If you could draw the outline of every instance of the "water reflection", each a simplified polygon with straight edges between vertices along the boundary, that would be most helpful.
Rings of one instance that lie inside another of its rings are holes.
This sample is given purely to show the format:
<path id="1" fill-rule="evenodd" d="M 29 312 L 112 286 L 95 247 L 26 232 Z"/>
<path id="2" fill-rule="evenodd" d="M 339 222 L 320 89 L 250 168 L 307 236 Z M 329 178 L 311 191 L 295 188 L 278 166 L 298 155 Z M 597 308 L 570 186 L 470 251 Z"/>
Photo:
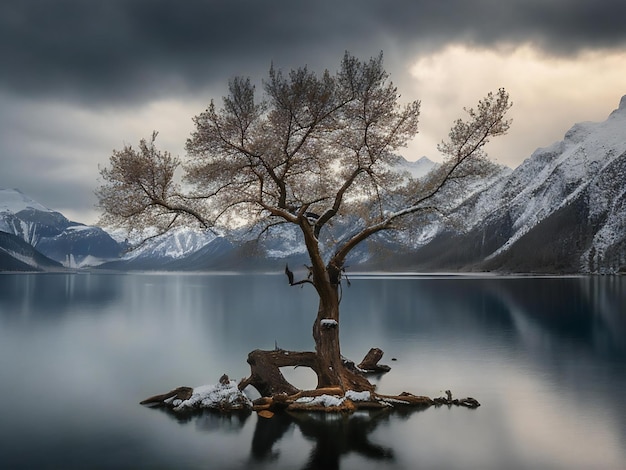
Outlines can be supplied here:
<path id="1" fill-rule="evenodd" d="M 221 413 L 209 410 L 185 410 L 176 412 L 166 408 L 156 408 L 160 411 L 166 414 L 178 423 L 182 425 L 193 423 L 197 430 L 207 433 L 240 433 L 252 413 L 253 412 Z"/>
<path id="2" fill-rule="evenodd" d="M 342 325 L 346 330 L 346 323 L 356 324 L 352 318 L 357 318 L 400 338 L 408 333 L 415 334 L 421 339 L 422 333 L 436 331 L 440 336 L 446 333 L 484 336 L 494 333 L 501 336 L 512 334 L 515 340 L 533 344 L 533 339 L 528 335 L 538 334 L 587 349 L 591 352 L 614 359 L 626 357 L 626 308 L 626 278 L 581 277 L 577 278 L 563 278 L 413 279 L 360 279 L 346 296 L 343 307 Z"/>
<path id="3" fill-rule="evenodd" d="M 285 422 L 289 418 L 305 437 L 314 443 L 306 463 L 301 467 L 306 470 L 323 469 L 332 470 L 339 469 L 341 458 L 352 453 L 362 456 L 370 460 L 381 461 L 394 460 L 394 454 L 391 448 L 371 442 L 369 436 L 382 422 L 389 420 L 389 413 L 378 412 L 365 414 L 359 413 L 352 415 L 334 415 L 301 413 L 292 415 L 285 415 Z M 258 419 L 255 431 L 255 436 L 262 435 L 267 432 L 272 438 L 263 437 L 263 445 L 259 445 L 259 440 L 253 440 L 252 449 L 252 454 L 255 459 L 265 455 L 264 451 L 270 443 L 269 449 L 281 436 L 282 427 L 264 423 L 264 419 Z"/>
<path id="4" fill-rule="evenodd" d="M 382 423 L 389 424 L 391 416 L 402 416 L 406 418 L 410 414 L 419 412 L 419 410 L 393 411 L 377 410 L 375 411 L 363 411 L 350 414 L 300 413 L 278 413 L 269 419 L 257 416 L 250 448 L 249 463 L 252 464 L 272 466 L 280 460 L 281 452 L 278 448 L 282 440 L 286 441 L 285 445 L 291 446 L 290 437 L 295 429 L 311 444 L 309 452 L 301 452 L 301 462 L 289 462 L 290 468 L 300 468 L 304 470 L 340 470 L 342 459 L 352 454 L 374 462 L 394 462 L 394 450 L 390 447 L 373 442 L 370 437 Z M 162 409 L 166 413 L 175 421 L 184 425 L 193 423 L 198 430 L 209 433 L 241 433 L 250 417 L 249 413 L 224 414 L 208 411 L 183 413 Z"/>
<path id="5" fill-rule="evenodd" d="M 0 311 L 4 317 L 23 318 L 39 317 L 51 321 L 59 320 L 63 315 L 81 310 L 92 311 L 98 311 L 118 300 L 121 295 L 124 275 L 111 275 L 104 278 L 100 275 L 47 273 L 10 275 L 12 274 L 0 274 Z"/>
<path id="6" fill-rule="evenodd" d="M 489 277 L 383 278 L 352 277 L 352 286 L 344 289 L 341 329 L 343 354 L 358 361 L 370 347 L 381 347 L 393 371 L 376 380 L 380 393 L 412 392 L 436 397 L 449 387 L 456 396 L 474 396 L 484 405 L 476 411 L 434 409 L 403 419 L 398 414 L 308 421 L 306 416 L 283 416 L 264 421 L 254 415 L 231 417 L 209 414 L 169 417 L 136 405 L 142 398 L 176 386 L 215 383 L 223 372 L 238 378 L 248 375 L 247 352 L 256 348 L 312 349 L 311 328 L 317 305 L 313 290 L 288 288 L 283 276 L 153 275 L 138 274 L 0 275 L 0 384 L 0 417 L 1 462 L 24 462 L 11 468 L 70 467 L 61 464 L 79 448 L 103 468 L 128 468 L 150 455 L 153 468 L 313 468 L 317 465 L 345 469 L 384 468 L 413 468 L 418 461 L 425 468 L 626 468 L 626 403 L 621 392 L 626 384 L 626 277 L 518 278 Z M 295 381 L 301 389 L 312 385 Z"/>

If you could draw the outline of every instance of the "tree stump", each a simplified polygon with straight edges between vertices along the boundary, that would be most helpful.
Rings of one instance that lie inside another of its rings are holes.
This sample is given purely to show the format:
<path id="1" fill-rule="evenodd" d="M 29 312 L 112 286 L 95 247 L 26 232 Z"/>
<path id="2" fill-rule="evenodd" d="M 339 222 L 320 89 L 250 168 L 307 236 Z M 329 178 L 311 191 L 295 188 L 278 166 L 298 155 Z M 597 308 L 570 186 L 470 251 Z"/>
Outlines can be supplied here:
<path id="1" fill-rule="evenodd" d="M 380 348 L 371 348 L 361 362 L 357 367 L 361 370 L 366 373 L 383 373 L 387 372 L 391 369 L 389 366 L 385 365 L 378 364 L 384 353 Z"/>

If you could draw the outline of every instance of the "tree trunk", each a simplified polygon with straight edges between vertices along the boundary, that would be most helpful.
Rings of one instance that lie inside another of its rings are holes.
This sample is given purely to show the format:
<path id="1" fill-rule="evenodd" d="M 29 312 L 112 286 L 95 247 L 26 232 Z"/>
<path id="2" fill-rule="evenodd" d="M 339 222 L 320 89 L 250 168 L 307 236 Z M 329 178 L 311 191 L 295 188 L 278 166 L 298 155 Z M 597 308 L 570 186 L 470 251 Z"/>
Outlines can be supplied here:
<path id="1" fill-rule="evenodd" d="M 280 371 L 281 367 L 296 367 L 301 366 L 311 368 L 317 375 L 317 389 L 330 388 L 339 389 L 344 392 L 348 390 L 359 391 L 373 391 L 374 387 L 356 367 L 348 365 L 341 354 L 339 335 L 339 285 L 331 280 L 331 276 L 326 275 L 322 282 L 318 281 L 315 286 L 319 296 L 319 303 L 317 315 L 313 327 L 313 336 L 315 343 L 315 352 L 289 351 L 278 349 L 270 351 L 255 350 L 249 353 L 248 359 L 251 369 L 251 375 L 240 383 L 240 390 L 252 384 L 264 398 L 279 395 L 292 395 L 300 390 L 287 381 Z"/>
<path id="2" fill-rule="evenodd" d="M 318 365 L 318 381 L 317 388 L 339 387 L 343 390 L 366 391 L 371 391 L 375 388 L 366 378 L 355 370 L 346 367 L 340 350 L 339 293 L 339 284 L 334 282 L 333 276 L 317 289 L 320 297 L 317 316 L 313 326 L 313 337 L 315 342 Z"/>
<path id="3" fill-rule="evenodd" d="M 274 351 L 253 351 L 249 356 L 248 361 L 251 366 L 251 376 L 243 382 L 241 386 L 253 385 L 264 397 L 278 394 L 292 394 L 295 387 L 287 382 L 280 372 L 279 367 L 290 366 L 308 366 L 317 374 L 317 389 L 338 387 L 343 391 L 374 391 L 374 386 L 354 367 L 348 367 L 344 362 L 340 351 L 339 292 L 343 261 L 335 256 L 326 266 L 319 250 L 318 240 L 308 220 L 300 213 L 300 224 L 311 263 L 309 278 L 294 283 L 293 274 L 286 266 L 285 271 L 292 286 L 307 283 L 313 284 L 319 296 L 318 312 L 313 327 L 313 336 L 315 343 L 315 353 L 281 351 L 277 357 Z"/>

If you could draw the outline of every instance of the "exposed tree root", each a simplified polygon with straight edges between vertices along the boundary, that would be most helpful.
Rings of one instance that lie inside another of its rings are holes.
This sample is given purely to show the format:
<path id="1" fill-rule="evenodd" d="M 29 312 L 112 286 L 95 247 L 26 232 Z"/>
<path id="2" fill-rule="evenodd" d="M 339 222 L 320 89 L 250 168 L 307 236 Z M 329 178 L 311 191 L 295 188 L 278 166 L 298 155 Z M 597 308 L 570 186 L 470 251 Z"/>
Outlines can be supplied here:
<path id="1" fill-rule="evenodd" d="M 292 395 L 278 395 L 271 397 L 262 397 L 253 402 L 253 410 L 258 412 L 267 411 L 275 412 L 282 411 L 299 412 L 297 411 L 336 413 L 336 412 L 349 413 L 362 409 L 409 408 L 426 408 L 435 404 L 435 401 L 428 397 L 414 395 L 406 392 L 398 396 L 384 395 L 368 392 L 355 392 L 349 391 L 345 393 L 340 388 L 327 388 L 321 389 L 302 391 Z"/>
<path id="2" fill-rule="evenodd" d="M 386 372 L 389 368 L 377 364 L 384 353 L 379 349 L 373 347 L 357 367 L 349 361 L 345 361 L 345 374 L 348 379 L 343 383 L 356 384 L 356 389 L 339 386 L 327 387 L 319 387 L 314 390 L 300 390 L 288 382 L 280 371 L 280 367 L 291 366 L 303 366 L 311 368 L 319 376 L 319 363 L 317 354 L 312 352 L 296 352 L 279 349 L 268 351 L 255 350 L 250 353 L 248 359 L 251 369 L 251 375 L 237 384 L 224 375 L 220 378 L 218 385 L 207 390 L 216 398 L 212 401 L 207 401 L 205 407 L 225 412 L 252 410 L 267 418 L 280 411 L 301 412 L 351 413 L 357 410 L 392 409 L 423 409 L 431 406 L 452 405 L 475 408 L 481 405 L 475 398 L 452 399 L 452 393 L 448 390 L 445 397 L 432 398 L 404 392 L 399 395 L 385 395 L 376 393 L 373 386 L 362 375 L 367 372 Z M 180 387 L 167 393 L 150 397 L 140 403 L 145 405 L 160 406 L 177 410 L 185 400 L 191 400 L 196 405 L 206 399 L 199 398 L 191 387 Z M 262 396 L 252 403 L 240 392 L 250 385 L 257 389 Z"/>
<path id="3" fill-rule="evenodd" d="M 252 385 L 264 397 L 274 396 L 280 394 L 293 395 L 300 390 L 288 382 L 280 371 L 280 367 L 284 367 L 288 366 L 295 367 L 301 366 L 311 368 L 315 373 L 319 375 L 318 363 L 316 354 L 312 352 L 299 352 L 277 349 L 270 351 L 255 350 L 249 353 L 247 361 L 251 369 L 251 375 L 240 383 L 239 387 L 241 391 L 249 385 Z"/>

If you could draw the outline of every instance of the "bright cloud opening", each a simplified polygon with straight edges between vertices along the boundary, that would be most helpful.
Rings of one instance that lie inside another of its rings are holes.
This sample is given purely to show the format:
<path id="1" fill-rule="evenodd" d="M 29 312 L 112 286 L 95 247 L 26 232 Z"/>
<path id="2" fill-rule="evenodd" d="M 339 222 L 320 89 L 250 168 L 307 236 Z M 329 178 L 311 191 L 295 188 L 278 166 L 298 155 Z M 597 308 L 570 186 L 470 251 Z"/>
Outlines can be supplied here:
<path id="1" fill-rule="evenodd" d="M 498 162 L 515 167 L 537 148 L 546 146 L 562 138 L 564 134 L 574 123 L 582 121 L 602 121 L 616 108 L 622 95 L 626 94 L 626 51 L 586 52 L 574 57 L 557 58 L 545 55 L 530 45 L 497 49 L 477 49 L 462 45 L 452 45 L 436 53 L 417 59 L 409 68 L 411 83 L 402 83 L 401 88 L 409 99 L 422 99 L 422 115 L 420 133 L 404 153 L 407 158 L 414 160 L 425 155 L 432 159 L 440 158 L 435 146 L 446 137 L 453 120 L 463 115 L 462 107 L 474 107 L 480 98 L 500 87 L 506 88 L 514 104 L 510 114 L 513 119 L 513 125 L 508 135 L 497 139 L 488 145 L 487 152 Z"/>

